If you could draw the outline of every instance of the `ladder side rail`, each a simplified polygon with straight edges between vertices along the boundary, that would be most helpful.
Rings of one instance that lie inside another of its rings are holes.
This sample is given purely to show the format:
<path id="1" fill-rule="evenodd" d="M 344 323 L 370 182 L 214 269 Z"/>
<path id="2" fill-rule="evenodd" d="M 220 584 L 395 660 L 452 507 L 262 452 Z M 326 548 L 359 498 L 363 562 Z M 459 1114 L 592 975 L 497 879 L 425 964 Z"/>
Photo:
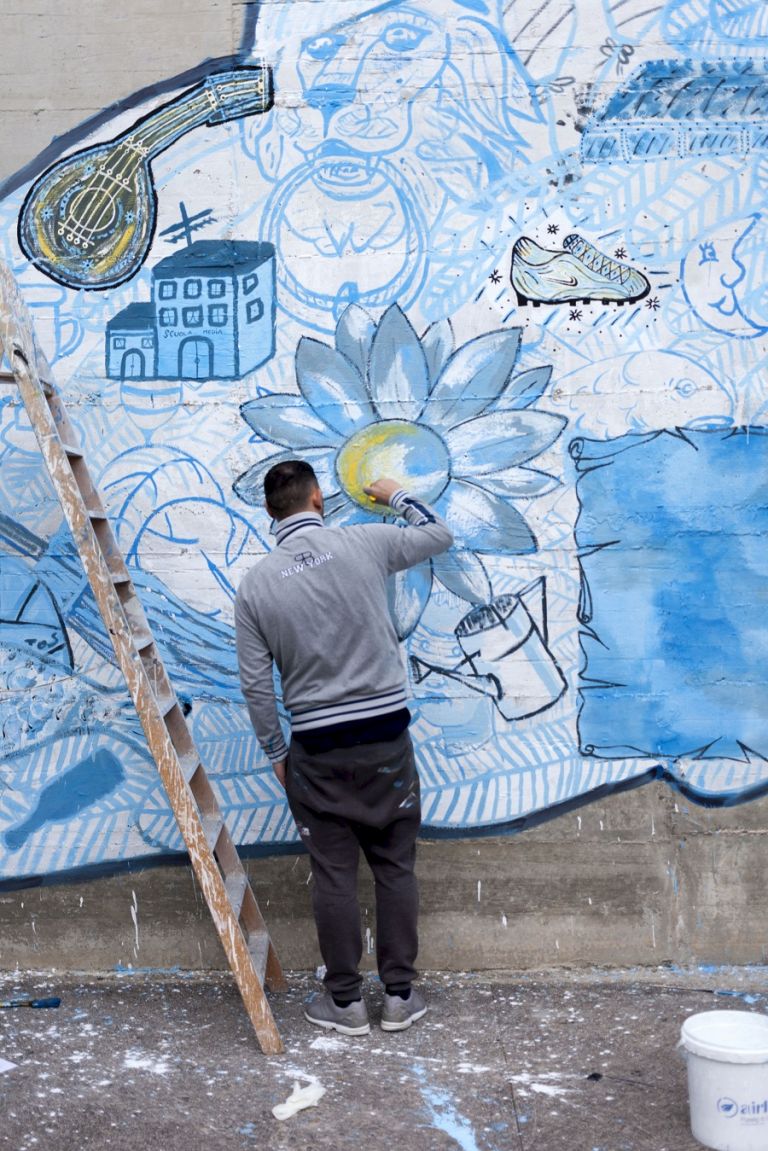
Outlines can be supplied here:
<path id="1" fill-rule="evenodd" d="M 134 646 L 132 633 L 95 533 L 89 513 L 74 476 L 41 388 L 28 372 L 24 365 L 17 377 L 24 401 L 33 423 L 45 461 L 62 496 L 62 506 L 122 672 L 126 680 L 149 745 L 176 816 L 198 882 L 202 890 L 239 987 L 247 1011 L 265 1049 L 270 1053 L 280 1053 L 283 1046 L 263 994 L 254 995 L 248 976 L 253 968 L 252 958 L 231 906 L 225 883 L 210 850 L 197 806 L 192 796 L 139 653 Z"/>
<path id="2" fill-rule="evenodd" d="M 149 745 L 175 813 L 197 877 L 234 974 L 245 1006 L 265 1052 L 278 1053 L 284 1049 L 262 989 L 252 986 L 253 959 L 233 911 L 225 885 L 207 841 L 202 821 L 164 718 L 159 709 L 144 663 L 135 647 L 130 626 L 109 567 L 90 517 L 95 511 L 104 517 L 99 523 L 109 554 L 119 556 L 131 591 L 132 584 L 93 484 L 86 488 L 90 509 L 84 500 L 59 431 L 64 432 L 71 446 L 74 437 L 63 403 L 55 391 L 45 359 L 37 346 L 26 308 L 11 273 L 0 264 L 0 356 L 4 350 L 11 367 L 80 556 L 121 669 L 132 696 Z M 272 963 L 270 973 L 276 985 L 285 985 L 279 964 Z"/>

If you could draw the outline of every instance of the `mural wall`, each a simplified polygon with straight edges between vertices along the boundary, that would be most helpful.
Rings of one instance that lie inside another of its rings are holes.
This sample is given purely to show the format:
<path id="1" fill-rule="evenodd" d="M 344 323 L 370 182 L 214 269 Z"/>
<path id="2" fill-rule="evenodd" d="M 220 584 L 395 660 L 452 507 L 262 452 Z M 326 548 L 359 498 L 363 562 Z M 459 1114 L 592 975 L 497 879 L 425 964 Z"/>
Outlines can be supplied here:
<path id="1" fill-rule="evenodd" d="M 296 841 L 283 796 L 256 744 L 238 688 L 232 625 L 233 592 L 247 568 L 271 546 L 260 481 L 275 461 L 298 454 L 316 467 L 334 526 L 372 520 L 362 488 L 373 474 L 392 473 L 445 514 L 457 537 L 454 550 L 398 577 L 391 600 L 409 672 L 427 834 L 498 832 L 587 799 L 597 790 L 662 776 L 702 803 L 734 803 L 768 791 L 768 632 L 764 620 L 768 566 L 768 9 L 749 0 L 292 0 L 265 0 L 245 13 L 253 44 L 237 59 L 121 105 L 62 155 L 52 145 L 32 178 L 0 188 L 0 254 L 12 266 L 35 318 L 236 841 L 248 850 L 278 850 Z M 180 850 L 181 841 L 24 415 L 10 387 L 0 392 L 0 876 L 6 883 L 154 860 Z"/>

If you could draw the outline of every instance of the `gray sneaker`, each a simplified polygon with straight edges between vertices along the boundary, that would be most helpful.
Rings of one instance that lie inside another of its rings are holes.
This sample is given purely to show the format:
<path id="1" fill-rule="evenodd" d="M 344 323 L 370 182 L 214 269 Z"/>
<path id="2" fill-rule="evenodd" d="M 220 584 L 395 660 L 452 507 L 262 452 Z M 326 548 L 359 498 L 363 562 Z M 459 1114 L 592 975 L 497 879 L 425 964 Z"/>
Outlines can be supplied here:
<path id="1" fill-rule="evenodd" d="M 390 995 L 385 992 L 381 1023 L 382 1031 L 398 1031 L 406 1029 L 425 1015 L 428 1009 L 424 998 L 418 990 L 412 988 L 408 998 L 404 999 L 396 995 Z"/>
<path id="2" fill-rule="evenodd" d="M 304 1009 L 305 1018 L 310 1022 L 325 1029 L 335 1030 L 343 1034 L 355 1036 L 370 1033 L 370 1027 L 366 1005 L 362 999 L 342 1007 L 336 1005 L 330 993 L 324 992 L 314 996 Z"/>

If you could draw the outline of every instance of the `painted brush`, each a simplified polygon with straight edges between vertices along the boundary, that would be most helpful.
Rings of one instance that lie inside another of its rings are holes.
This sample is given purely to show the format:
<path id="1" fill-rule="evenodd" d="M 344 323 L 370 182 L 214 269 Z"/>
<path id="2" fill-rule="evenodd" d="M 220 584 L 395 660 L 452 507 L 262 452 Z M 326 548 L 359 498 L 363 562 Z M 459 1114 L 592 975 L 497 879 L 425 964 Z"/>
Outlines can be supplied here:
<path id="1" fill-rule="evenodd" d="M 0 1000 L 0 1009 L 20 1007 L 41 1008 L 58 1008 L 62 1000 L 58 997 L 39 998 L 21 997 L 16 997 L 6 1000 Z"/>

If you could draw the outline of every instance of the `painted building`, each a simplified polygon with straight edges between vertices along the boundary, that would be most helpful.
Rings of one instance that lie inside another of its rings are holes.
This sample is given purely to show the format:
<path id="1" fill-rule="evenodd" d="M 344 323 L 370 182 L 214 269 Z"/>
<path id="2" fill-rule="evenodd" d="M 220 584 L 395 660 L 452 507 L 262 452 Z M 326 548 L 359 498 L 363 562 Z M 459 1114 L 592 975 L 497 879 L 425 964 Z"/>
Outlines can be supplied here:
<path id="1" fill-rule="evenodd" d="M 115 379 L 148 378 L 156 375 L 157 349 L 157 328 L 156 311 L 153 303 L 134 303 L 121 310 L 107 325 L 107 374 Z"/>
<path id="2" fill-rule="evenodd" d="M 149 304 L 133 303 L 124 308 L 106 324 L 107 374 L 113 378 L 160 378 L 185 379 L 238 378 L 262 364 L 274 354 L 274 247 L 268 243 L 200 240 L 159 261 L 152 269 L 152 298 Z"/>

